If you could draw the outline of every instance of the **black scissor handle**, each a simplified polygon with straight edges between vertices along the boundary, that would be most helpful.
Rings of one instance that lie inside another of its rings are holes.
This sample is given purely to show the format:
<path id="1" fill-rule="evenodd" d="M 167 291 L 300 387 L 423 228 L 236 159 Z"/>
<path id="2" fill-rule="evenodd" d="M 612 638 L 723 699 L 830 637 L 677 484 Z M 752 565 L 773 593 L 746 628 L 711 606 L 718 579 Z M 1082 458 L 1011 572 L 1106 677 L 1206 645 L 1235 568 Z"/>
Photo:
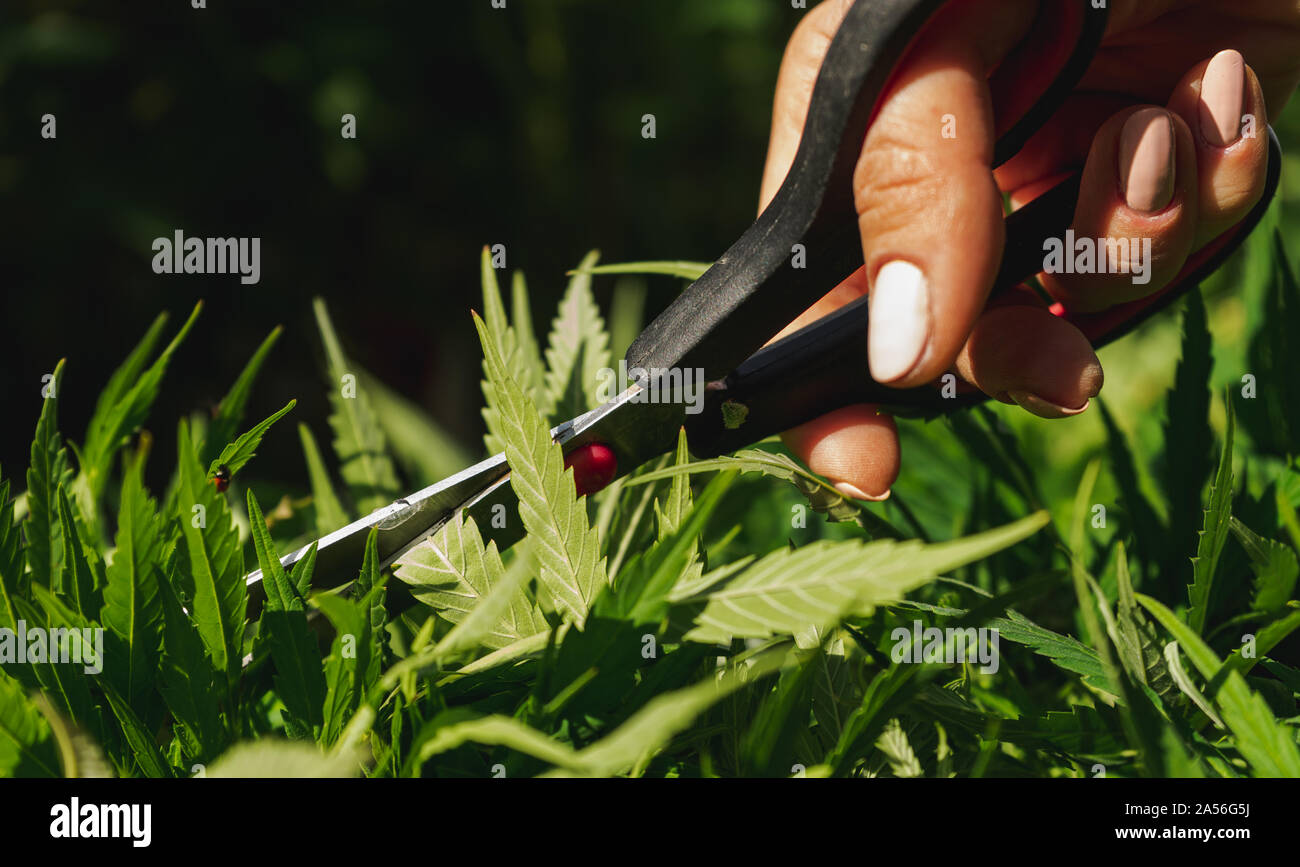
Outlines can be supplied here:
<path id="1" fill-rule="evenodd" d="M 720 259 L 642 332 L 626 354 L 630 369 L 702 368 L 710 381 L 726 376 L 795 318 L 864 263 L 852 194 L 852 177 L 868 127 L 896 68 L 917 35 L 945 0 L 855 0 L 832 41 L 816 82 L 799 149 L 787 178 L 769 206 Z M 1104 33 L 1108 12 L 1105 4 L 1098 10 L 1090 0 L 1045 3 L 1032 38 L 1038 59 L 1060 67 L 1040 94 L 1019 92 L 1021 104 L 1008 110 L 1014 118 L 997 117 L 1006 130 L 999 138 L 996 154 L 1000 162 L 1010 157 L 1056 110 L 1088 68 Z M 994 74 L 991 85 L 1015 71 L 1013 67 Z M 801 267 L 795 267 L 795 246 L 802 245 Z"/>

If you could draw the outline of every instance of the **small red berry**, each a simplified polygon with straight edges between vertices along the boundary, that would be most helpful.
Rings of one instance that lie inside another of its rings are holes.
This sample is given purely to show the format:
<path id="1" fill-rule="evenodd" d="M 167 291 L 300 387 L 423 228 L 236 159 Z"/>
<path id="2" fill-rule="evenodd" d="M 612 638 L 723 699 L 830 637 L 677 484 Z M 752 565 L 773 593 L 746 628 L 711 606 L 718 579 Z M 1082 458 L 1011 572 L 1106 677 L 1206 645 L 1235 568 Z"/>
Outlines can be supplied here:
<path id="1" fill-rule="evenodd" d="M 211 480 L 218 492 L 224 492 L 227 490 L 231 477 L 229 469 L 226 465 L 221 465 Z"/>
<path id="2" fill-rule="evenodd" d="M 617 461 L 613 451 L 607 446 L 601 443 L 589 443 L 574 450 L 566 456 L 565 467 L 572 467 L 576 489 L 579 496 L 598 492 L 609 484 L 617 475 Z"/>

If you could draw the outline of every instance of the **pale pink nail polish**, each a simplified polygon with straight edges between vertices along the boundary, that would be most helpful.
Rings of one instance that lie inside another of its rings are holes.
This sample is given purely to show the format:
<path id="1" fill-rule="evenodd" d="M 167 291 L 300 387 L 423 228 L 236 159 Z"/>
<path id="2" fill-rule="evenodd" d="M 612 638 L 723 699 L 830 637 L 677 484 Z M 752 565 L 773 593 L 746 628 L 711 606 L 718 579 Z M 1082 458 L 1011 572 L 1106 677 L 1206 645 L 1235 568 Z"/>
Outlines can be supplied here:
<path id="1" fill-rule="evenodd" d="M 1245 60 L 1237 50 L 1228 49 L 1220 52 L 1213 57 L 1206 69 L 1202 81 L 1199 105 L 1200 125 L 1203 137 L 1212 145 L 1225 148 L 1237 141 L 1240 135 L 1245 94 Z"/>
<path id="2" fill-rule="evenodd" d="M 1175 156 L 1173 123 L 1167 111 L 1157 108 L 1138 110 L 1125 124 L 1121 134 L 1119 161 L 1120 180 L 1127 205 L 1134 210 L 1148 213 L 1158 211 L 1168 206 L 1174 194 Z"/>

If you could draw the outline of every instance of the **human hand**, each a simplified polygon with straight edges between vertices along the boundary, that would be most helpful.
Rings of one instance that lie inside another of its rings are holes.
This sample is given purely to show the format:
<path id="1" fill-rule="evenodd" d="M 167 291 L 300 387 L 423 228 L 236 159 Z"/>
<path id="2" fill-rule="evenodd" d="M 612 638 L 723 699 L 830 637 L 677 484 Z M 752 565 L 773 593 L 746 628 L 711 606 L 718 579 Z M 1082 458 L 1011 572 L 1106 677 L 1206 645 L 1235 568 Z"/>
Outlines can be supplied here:
<path id="1" fill-rule="evenodd" d="M 1072 227 L 1077 238 L 1120 238 L 1151 243 L 1145 283 L 1126 273 L 1042 274 L 1043 288 L 1073 311 L 1097 310 L 1157 292 L 1177 274 L 1190 254 L 1241 220 L 1262 195 L 1267 164 L 1266 104 L 1279 111 L 1300 79 L 1300 4 L 1270 0 L 1114 0 L 1103 44 L 1074 94 L 1015 158 L 994 172 L 991 167 L 996 130 L 987 76 L 1026 39 L 1037 13 L 1038 0 L 951 0 L 924 29 L 897 71 L 864 142 L 853 180 L 865 265 L 777 336 L 784 336 L 864 294 L 870 294 L 869 363 L 873 379 L 899 388 L 925 385 L 947 372 L 1005 403 L 1014 403 L 1045 419 L 1081 414 L 1102 386 L 1102 368 L 1085 335 L 1042 305 L 1016 304 L 984 309 L 1004 246 L 1003 192 L 1018 208 L 1084 165 L 1081 192 Z M 899 471 L 900 454 L 894 421 L 869 404 L 841 408 L 784 434 L 793 452 L 850 497 L 883 500 Z M 760 210 L 772 199 L 792 165 L 821 61 L 852 0 L 826 0 L 807 14 L 787 45 L 777 85 L 771 137 L 761 189 Z"/>

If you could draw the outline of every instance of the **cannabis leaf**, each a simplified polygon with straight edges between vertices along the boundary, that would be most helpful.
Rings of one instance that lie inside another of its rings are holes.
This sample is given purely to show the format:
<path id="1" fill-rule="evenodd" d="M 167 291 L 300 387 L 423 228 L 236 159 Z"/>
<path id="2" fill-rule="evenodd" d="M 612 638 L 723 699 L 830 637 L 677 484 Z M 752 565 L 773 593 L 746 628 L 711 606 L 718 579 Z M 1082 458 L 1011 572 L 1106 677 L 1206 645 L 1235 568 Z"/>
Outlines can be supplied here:
<path id="1" fill-rule="evenodd" d="M 1188 587 L 1188 624 L 1197 635 L 1202 634 L 1207 620 L 1211 589 L 1219 559 L 1229 530 L 1229 520 L 1234 482 L 1232 467 L 1234 416 L 1232 402 L 1230 398 L 1227 402 L 1227 429 L 1218 469 L 1211 489 L 1209 505 L 1205 510 L 1203 530 L 1199 533 L 1196 555 L 1193 559 L 1193 581 Z"/>
<path id="2" fill-rule="evenodd" d="M 1045 526 L 1049 519 L 1046 513 L 1037 513 L 1010 525 L 955 541 L 930 545 L 914 541 L 881 540 L 869 543 L 817 541 L 796 550 L 780 549 L 763 557 L 737 573 L 726 569 L 720 581 L 710 582 L 707 573 L 702 581 L 721 585 L 705 590 L 695 589 L 689 597 L 674 596 L 675 603 L 704 602 L 704 608 L 695 618 L 696 628 L 684 636 L 689 640 L 717 643 L 729 642 L 732 638 L 763 638 L 776 634 L 793 634 L 810 626 L 827 629 L 851 614 L 868 614 L 877 606 L 901 599 L 908 592 L 933 580 L 940 574 L 1015 544 Z"/>
<path id="3" fill-rule="evenodd" d="M 474 319 L 488 364 L 489 374 L 504 425 L 505 455 L 511 470 L 510 482 L 519 500 L 519 512 L 525 528 L 536 544 L 541 571 L 539 579 L 558 609 L 581 628 L 595 593 L 606 583 L 604 558 L 600 557 L 596 531 L 588 525 L 585 502 L 577 496 L 571 470 L 565 470 L 562 449 L 551 440 L 550 430 L 533 403 L 506 370 L 502 358 L 483 321 L 475 315 Z"/>
<path id="4" fill-rule="evenodd" d="M 296 400 L 290 400 L 287 405 L 240 436 L 233 442 L 225 446 L 217 458 L 211 461 L 207 476 L 212 477 L 223 467 L 233 477 L 245 464 L 255 456 L 255 452 L 268 429 L 296 405 Z"/>
<path id="5" fill-rule="evenodd" d="M 323 725 L 322 708 L 326 690 L 320 657 L 315 638 L 308 624 L 303 601 L 276 556 L 262 512 L 251 489 L 248 493 L 248 514 L 266 596 L 258 634 L 268 645 L 277 673 L 275 678 L 276 688 L 288 711 L 298 725 L 306 725 L 314 728 Z"/>
<path id="6" fill-rule="evenodd" d="M 326 354 L 329 383 L 328 395 L 333 410 L 329 420 L 335 434 L 334 447 L 341 465 L 340 472 L 349 489 L 355 506 L 363 516 L 387 504 L 396 496 L 397 482 L 392 462 L 385 451 L 385 439 L 365 391 L 359 385 L 357 376 L 344 355 L 323 300 L 316 297 L 312 303 Z"/>
<path id="7" fill-rule="evenodd" d="M 591 291 L 591 276 L 583 270 L 593 266 L 599 254 L 594 251 L 586 256 L 572 278 L 561 300 L 558 314 L 553 322 L 545 355 L 548 367 L 546 382 L 547 406 L 551 420 L 562 421 L 587 411 L 599 403 L 597 395 L 599 372 L 609 365 L 608 338 L 604 323 Z"/>
<path id="8" fill-rule="evenodd" d="M 223 696 L 233 690 L 239 677 L 246 620 L 247 588 L 244 579 L 243 551 L 227 500 L 204 476 L 187 424 L 182 421 L 178 430 L 179 483 L 177 501 L 177 518 L 184 545 L 180 568 L 191 602 L 193 622 L 217 676 L 216 684 Z"/>
<path id="9" fill-rule="evenodd" d="M 460 624 L 483 607 L 483 602 L 507 575 L 494 541 L 484 546 L 476 524 L 471 517 L 458 512 L 431 538 L 412 549 L 397 562 L 395 575 L 411 586 L 412 594 L 454 624 Z M 475 615 L 476 632 L 484 646 L 496 649 L 545 630 L 547 626 L 541 613 L 526 595 L 523 586 L 528 576 L 524 569 L 514 569 L 521 576 L 512 576 L 515 591 L 504 595 L 504 604 L 499 617 L 480 631 L 486 614 Z M 527 564 L 527 559 L 516 556 L 516 561 Z"/>

